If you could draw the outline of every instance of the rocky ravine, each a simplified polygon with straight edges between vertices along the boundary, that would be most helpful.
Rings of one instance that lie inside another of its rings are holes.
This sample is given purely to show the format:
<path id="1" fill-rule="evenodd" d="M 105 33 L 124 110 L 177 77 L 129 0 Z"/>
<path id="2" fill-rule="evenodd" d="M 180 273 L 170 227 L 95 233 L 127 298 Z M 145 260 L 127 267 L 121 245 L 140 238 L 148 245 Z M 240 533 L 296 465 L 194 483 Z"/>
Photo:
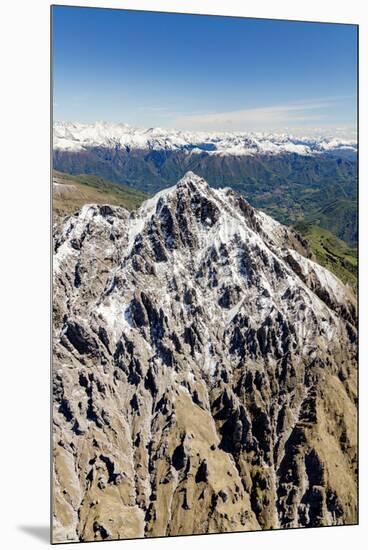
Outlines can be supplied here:
<path id="1" fill-rule="evenodd" d="M 174 187 L 161 192 L 132 213 L 118 207 L 87 205 L 72 216 L 56 223 L 54 240 L 54 429 L 53 542 L 95 540 L 356 523 L 357 517 L 356 474 L 356 314 L 354 296 L 336 277 L 312 261 L 305 243 L 298 235 L 255 209 L 229 189 L 215 190 L 190 172 Z"/>

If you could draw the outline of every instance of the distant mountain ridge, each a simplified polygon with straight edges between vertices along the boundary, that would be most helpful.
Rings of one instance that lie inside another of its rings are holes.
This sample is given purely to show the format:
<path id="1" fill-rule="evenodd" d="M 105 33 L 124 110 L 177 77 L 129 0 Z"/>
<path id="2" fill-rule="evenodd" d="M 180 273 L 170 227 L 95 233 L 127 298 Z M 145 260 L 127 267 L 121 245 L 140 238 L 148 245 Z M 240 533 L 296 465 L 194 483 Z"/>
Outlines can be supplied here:
<path id="1" fill-rule="evenodd" d="M 357 152 L 357 145 L 354 140 L 334 137 L 297 137 L 283 133 L 251 132 L 194 132 L 156 128 L 138 128 L 122 123 L 111 123 L 101 122 L 89 123 L 67 122 L 54 122 L 54 149 L 76 152 L 95 147 L 119 147 L 131 150 L 155 150 L 178 151 L 182 150 L 197 154 L 204 151 L 210 155 L 252 156 L 260 154 L 273 155 L 292 153 L 303 155 L 313 155 L 326 153 L 353 154 Z"/>

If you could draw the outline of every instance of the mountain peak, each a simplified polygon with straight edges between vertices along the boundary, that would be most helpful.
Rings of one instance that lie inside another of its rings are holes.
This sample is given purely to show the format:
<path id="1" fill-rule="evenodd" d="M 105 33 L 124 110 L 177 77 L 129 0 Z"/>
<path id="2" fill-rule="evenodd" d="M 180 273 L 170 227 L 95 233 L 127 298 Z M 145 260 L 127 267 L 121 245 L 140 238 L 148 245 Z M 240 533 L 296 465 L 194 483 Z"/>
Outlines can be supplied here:
<path id="1" fill-rule="evenodd" d="M 203 192 L 210 192 L 210 187 L 206 181 L 191 171 L 188 171 L 175 185 L 167 188 L 165 188 L 158 192 L 152 197 L 143 202 L 137 213 L 133 213 L 134 217 L 139 216 L 150 217 L 165 205 L 176 198 L 178 199 L 185 189 L 189 194 L 194 192 L 199 189 Z"/>
<path id="2" fill-rule="evenodd" d="M 188 188 L 190 190 L 194 191 L 195 189 L 199 189 L 208 191 L 210 188 L 208 184 L 205 179 L 199 176 L 192 171 L 187 171 L 184 175 L 178 182 L 175 186 L 179 192 L 184 188 Z"/>
<path id="3" fill-rule="evenodd" d="M 178 181 L 177 186 L 181 186 L 187 183 L 203 184 L 207 186 L 208 186 L 207 182 L 201 177 L 196 174 L 192 171 L 187 171 L 182 178 Z"/>

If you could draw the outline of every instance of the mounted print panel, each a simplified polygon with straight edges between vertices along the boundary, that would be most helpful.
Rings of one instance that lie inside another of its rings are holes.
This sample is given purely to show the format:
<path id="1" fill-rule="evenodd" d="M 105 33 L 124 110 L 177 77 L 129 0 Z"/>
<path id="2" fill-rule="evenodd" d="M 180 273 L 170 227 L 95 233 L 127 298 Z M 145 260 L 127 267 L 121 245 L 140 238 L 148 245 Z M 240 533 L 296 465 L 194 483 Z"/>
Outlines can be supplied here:
<path id="1" fill-rule="evenodd" d="M 58 6 L 52 6 L 53 186 L 52 543 L 61 543 L 357 524 L 357 26 L 352 25 Z"/>

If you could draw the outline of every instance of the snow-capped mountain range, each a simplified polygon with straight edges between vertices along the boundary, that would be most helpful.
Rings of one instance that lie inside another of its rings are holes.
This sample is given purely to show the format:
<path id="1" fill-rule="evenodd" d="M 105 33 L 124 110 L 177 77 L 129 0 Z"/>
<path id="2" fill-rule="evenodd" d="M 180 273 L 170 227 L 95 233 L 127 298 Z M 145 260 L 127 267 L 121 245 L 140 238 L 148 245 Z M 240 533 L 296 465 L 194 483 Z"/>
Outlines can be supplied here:
<path id="1" fill-rule="evenodd" d="M 233 133 L 225 132 L 218 133 L 196 132 L 189 132 L 156 128 L 147 129 L 135 127 L 122 123 L 115 123 L 97 122 L 93 123 L 61 122 L 56 121 L 54 127 L 53 146 L 55 150 L 74 152 L 86 150 L 94 147 L 123 148 L 133 150 L 186 151 L 190 153 L 200 153 L 204 151 L 210 155 L 250 156 L 257 155 L 272 155 L 293 153 L 306 156 L 331 152 L 349 152 L 353 153 L 357 151 L 356 141 L 342 138 L 322 136 L 318 137 L 297 137 L 286 134 L 238 132 Z"/>

